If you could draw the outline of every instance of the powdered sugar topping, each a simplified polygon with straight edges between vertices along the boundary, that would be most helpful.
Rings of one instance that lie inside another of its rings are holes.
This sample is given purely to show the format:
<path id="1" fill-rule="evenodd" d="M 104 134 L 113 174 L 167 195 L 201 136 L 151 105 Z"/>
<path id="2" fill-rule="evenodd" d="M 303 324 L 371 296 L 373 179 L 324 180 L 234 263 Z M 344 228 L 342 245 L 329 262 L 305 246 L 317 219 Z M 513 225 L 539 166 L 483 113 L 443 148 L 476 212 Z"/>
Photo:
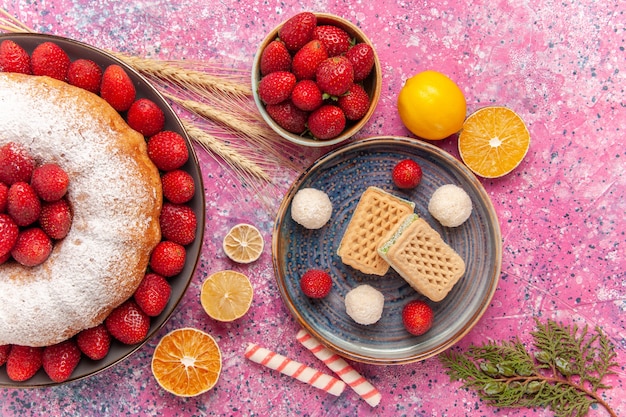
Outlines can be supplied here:
<path id="1" fill-rule="evenodd" d="M 55 162 L 71 176 L 68 196 L 74 215 L 72 227 L 66 238 L 57 244 L 49 260 L 34 268 L 25 268 L 11 262 L 0 266 L 0 344 L 40 345 L 49 343 L 50 337 L 62 340 L 70 336 L 72 332 L 97 324 L 102 320 L 103 308 L 118 299 L 115 283 L 124 276 L 125 259 L 135 259 L 134 247 L 128 244 L 134 236 L 146 233 L 155 220 L 139 207 L 153 207 L 160 192 L 142 181 L 138 163 L 134 158 L 112 146 L 121 133 L 109 127 L 110 122 L 86 108 L 85 102 L 54 88 L 36 88 L 37 94 L 32 94 L 37 77 L 30 77 L 27 82 L 17 83 L 0 73 L 0 146 L 8 142 L 18 142 L 25 146 L 38 163 Z M 128 145 L 134 147 L 146 146 L 140 143 Z"/>

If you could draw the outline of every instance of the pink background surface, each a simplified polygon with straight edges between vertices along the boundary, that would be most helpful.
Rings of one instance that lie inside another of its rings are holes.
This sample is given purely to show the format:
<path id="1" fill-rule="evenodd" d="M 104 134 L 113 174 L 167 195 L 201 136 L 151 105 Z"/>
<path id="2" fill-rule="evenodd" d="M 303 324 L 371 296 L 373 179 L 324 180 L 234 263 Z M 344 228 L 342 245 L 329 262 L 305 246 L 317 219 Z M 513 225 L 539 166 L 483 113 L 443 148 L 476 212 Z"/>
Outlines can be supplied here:
<path id="1" fill-rule="evenodd" d="M 536 317 L 601 327 L 615 344 L 619 367 L 604 396 L 618 415 L 626 415 L 626 337 L 624 313 L 626 309 L 626 182 L 624 140 L 626 129 L 626 3 L 616 0 L 546 0 L 358 2 L 336 0 L 298 1 L 138 1 L 133 3 L 96 0 L 24 2 L 3 0 L 3 8 L 39 32 L 68 36 L 105 49 L 158 58 L 201 60 L 249 71 L 258 44 L 272 27 L 301 10 L 335 13 L 359 25 L 375 44 L 383 69 L 383 89 L 375 115 L 356 138 L 378 135 L 411 136 L 398 119 L 394 100 L 406 78 L 425 69 L 440 70 L 455 80 L 467 96 L 468 112 L 489 104 L 506 105 L 520 114 L 528 126 L 533 140 L 526 159 L 512 174 L 500 179 L 482 181 L 498 213 L 503 239 L 502 277 L 490 307 L 475 328 L 459 343 L 459 347 L 518 336 L 528 342 Z M 268 208 L 249 190 L 241 189 L 238 178 L 203 150 L 197 147 L 205 183 L 207 223 L 202 256 L 195 277 L 177 310 L 159 335 L 126 361 L 93 377 L 59 387 L 24 391 L 0 389 L 0 413 L 4 415 L 288 415 L 551 416 L 550 410 L 491 409 L 457 383 L 451 383 L 438 359 L 398 366 L 353 365 L 383 393 L 381 404 L 374 410 L 348 388 L 339 399 L 246 360 L 242 354 L 248 341 L 257 343 L 325 371 L 324 367 L 294 339 L 299 328 L 282 302 L 274 279 L 271 256 L 271 233 L 278 201 L 299 173 L 280 169 L 272 171 L 275 182 L 270 193 L 278 196 L 275 207 Z M 150 373 L 150 359 L 158 339 L 172 329 L 190 326 L 205 330 L 216 338 L 224 355 L 222 375 L 214 390 L 195 398 L 179 399 L 160 389 Z M 199 287 L 206 276 L 221 269 L 236 269 L 249 275 L 256 293 L 249 314 L 230 325 L 208 319 L 199 302 Z M 246 267 L 232 263 L 222 254 L 221 239 L 231 226 L 244 221 L 257 225 L 264 234 L 266 248 L 260 260 Z M 328 149 L 300 151 L 304 167 Z M 456 156 L 456 136 L 437 144 Z M 606 415 L 603 409 L 594 409 L 590 415 Z"/>

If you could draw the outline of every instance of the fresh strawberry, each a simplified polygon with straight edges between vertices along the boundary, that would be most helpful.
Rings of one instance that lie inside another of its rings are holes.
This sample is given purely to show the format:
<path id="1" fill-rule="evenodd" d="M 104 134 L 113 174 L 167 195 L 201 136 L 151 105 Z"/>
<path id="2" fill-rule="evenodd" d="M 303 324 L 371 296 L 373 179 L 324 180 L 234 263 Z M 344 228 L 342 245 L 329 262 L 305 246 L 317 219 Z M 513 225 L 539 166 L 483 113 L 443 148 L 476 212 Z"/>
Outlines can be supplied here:
<path id="1" fill-rule="evenodd" d="M 33 51 L 31 57 L 31 61 L 32 73 L 35 75 L 45 75 L 62 81 L 66 80 L 70 63 L 70 59 L 66 52 L 59 46 L 51 41 L 40 43 Z"/>
<path id="2" fill-rule="evenodd" d="M 181 272 L 184 267 L 186 258 L 186 254 L 184 246 L 170 241 L 160 241 L 150 255 L 150 266 L 154 272 L 168 278 L 176 275 Z"/>
<path id="3" fill-rule="evenodd" d="M 78 59 L 70 63 L 68 70 L 68 76 L 67 74 L 68 83 L 96 94 L 99 93 L 102 76 L 102 70 L 98 64 L 91 60 L 87 59 Z"/>
<path id="4" fill-rule="evenodd" d="M 392 180 L 397 187 L 403 189 L 410 189 L 416 187 L 420 183 L 422 176 L 422 170 L 419 164 L 410 159 L 404 159 L 395 165 L 392 172 Z"/>
<path id="5" fill-rule="evenodd" d="M 152 317 L 158 316 L 164 309 L 166 307 L 170 297 L 171 291 L 171 287 L 167 280 L 160 275 L 153 273 L 147 273 L 134 293 L 134 297 L 135 301 L 145 314 Z"/>
<path id="6" fill-rule="evenodd" d="M 86 356 L 93 360 L 99 360 L 104 358 L 108 354 L 111 343 L 111 336 L 103 323 L 99 325 L 82 331 L 76 336 L 76 341 L 79 348 Z"/>
<path id="7" fill-rule="evenodd" d="M 189 156 L 189 152 L 184 138 L 176 132 L 170 131 L 162 131 L 149 138 L 147 145 L 147 151 L 150 158 L 155 165 L 162 171 L 169 171 L 177 169 L 183 166 L 187 161 Z"/>
<path id="8" fill-rule="evenodd" d="M 306 124 L 308 113 L 299 109 L 289 100 L 288 100 L 278 104 L 266 106 L 266 111 L 275 122 L 281 127 L 291 133 L 300 134 L 306 130 Z"/>
<path id="9" fill-rule="evenodd" d="M 341 28 L 333 25 L 318 25 L 314 31 L 314 39 L 320 40 L 326 48 L 328 52 L 328 56 L 335 56 L 343 54 L 347 52 L 351 45 L 351 39 L 349 34 Z"/>
<path id="10" fill-rule="evenodd" d="M 365 43 L 358 43 L 351 48 L 346 52 L 345 57 L 351 62 L 354 69 L 354 81 L 357 82 L 363 81 L 370 73 L 374 65 L 375 59 L 374 52 L 371 46 Z"/>
<path id="11" fill-rule="evenodd" d="M 9 188 L 7 202 L 7 212 L 13 219 L 18 226 L 27 226 L 35 222 L 39 217 L 41 210 L 41 203 L 39 198 L 33 189 L 28 183 L 22 182 L 15 183 Z"/>
<path id="12" fill-rule="evenodd" d="M 258 94 L 260 99 L 266 104 L 277 104 L 286 100 L 290 97 L 292 91 L 296 83 L 296 78 L 293 73 L 284 71 L 279 71 L 277 72 L 273 72 L 260 79 L 258 86 Z"/>
<path id="13" fill-rule="evenodd" d="M 300 284 L 301 289 L 306 296 L 312 298 L 324 298 L 330 293 L 332 286 L 332 277 L 325 271 L 317 269 L 309 270 L 301 277 Z"/>
<path id="14" fill-rule="evenodd" d="M 315 28 L 317 25 L 317 19 L 314 13 L 308 12 L 302 12 L 293 16 L 289 19 L 279 28 L 278 35 L 281 41 L 283 41 L 288 50 L 293 53 L 301 48 L 313 38 Z"/>
<path id="15" fill-rule="evenodd" d="M 19 234 L 19 228 L 10 216 L 6 214 L 0 214 L 0 257 L 4 257 L 7 253 L 9 254 L 15 245 Z"/>
<path id="16" fill-rule="evenodd" d="M 130 77 L 122 67 L 113 63 L 104 70 L 100 87 L 100 96 L 106 101 L 116 110 L 120 112 L 128 110 L 135 100 L 136 94 L 136 89 Z"/>
<path id="17" fill-rule="evenodd" d="M 432 308 L 426 303 L 420 300 L 412 300 L 404 306 L 402 313 L 402 321 L 407 331 L 412 334 L 418 336 L 424 334 L 431 328 L 434 315 Z"/>
<path id="18" fill-rule="evenodd" d="M 145 339 L 149 330 L 150 324 L 150 318 L 141 309 L 132 298 L 114 309 L 105 320 L 105 325 L 111 336 L 122 343 L 130 345 L 139 343 Z"/>
<path id="19" fill-rule="evenodd" d="M 315 79 L 317 69 L 321 63 L 329 57 L 326 49 L 320 40 L 311 40 L 295 53 L 292 64 L 292 71 L 297 80 L 310 79 Z"/>
<path id="20" fill-rule="evenodd" d="M 184 246 L 193 242 L 195 238 L 197 222 L 196 216 L 194 212 L 189 206 L 169 203 L 170 202 L 164 202 L 159 220 L 162 234 L 165 240 L 166 239 Z"/>
<path id="21" fill-rule="evenodd" d="M 7 209 L 8 199 L 8 193 L 9 187 L 5 184 L 2 182 L 0 182 L 0 213 L 5 213 Z"/>
<path id="22" fill-rule="evenodd" d="M 13 381 L 20 382 L 28 380 L 35 375 L 42 365 L 42 360 L 43 348 L 39 347 L 32 347 L 16 345 L 13 345 L 9 354 L 6 365 L 6 371 L 9 378 Z"/>
<path id="23" fill-rule="evenodd" d="M 359 120 L 366 114 L 370 106 L 370 100 L 368 95 L 364 88 L 359 84 L 353 84 L 346 93 L 339 97 L 337 103 L 342 110 L 343 110 L 347 120 L 353 120 L 351 121 Z"/>
<path id="24" fill-rule="evenodd" d="M 4 365 L 7 362 L 9 354 L 11 349 L 11 345 L 0 345 L 0 366 Z"/>
<path id="25" fill-rule="evenodd" d="M 345 56 L 336 56 L 324 60 L 319 66 L 316 72 L 316 81 L 322 92 L 335 96 L 339 96 L 345 93 L 353 83 L 354 79 L 354 71 L 351 63 Z"/>
<path id="26" fill-rule="evenodd" d="M 282 71 L 291 71 L 292 58 L 284 43 L 279 40 L 274 40 L 267 45 L 261 53 L 260 64 L 260 71 L 262 76 L 266 75 L 273 72 Z"/>
<path id="27" fill-rule="evenodd" d="M 56 201 L 43 204 L 39 220 L 40 228 L 51 238 L 57 240 L 63 239 L 68 234 L 72 224 L 72 215 L 70 207 L 68 203 L 64 198 Z"/>
<path id="28" fill-rule="evenodd" d="M 9 252 L 4 255 L 0 256 L 0 265 L 1 265 L 6 262 L 11 258 L 11 253 Z"/>
<path id="29" fill-rule="evenodd" d="M 34 159 L 23 145 L 12 142 L 8 142 L 0 148 L 0 181 L 9 187 L 16 182 L 30 182 L 36 164 Z"/>
<path id="30" fill-rule="evenodd" d="M 182 204 L 186 203 L 192 199 L 195 193 L 195 185 L 193 177 L 190 174 L 183 170 L 179 169 L 167 172 L 161 177 L 163 196 L 172 203 L 177 204 Z"/>
<path id="31" fill-rule="evenodd" d="M 337 106 L 329 104 L 326 104 L 311 113 L 308 118 L 307 123 L 309 130 L 314 137 L 322 140 L 334 138 L 344 131 L 346 123 L 346 118 L 341 109 Z"/>
<path id="32" fill-rule="evenodd" d="M 30 267 L 38 265 L 44 262 L 48 257 L 52 250 L 52 242 L 46 233 L 41 228 L 35 227 L 23 230 L 19 233 L 17 241 L 11 252 L 12 258 L 22 265 Z"/>
<path id="33" fill-rule="evenodd" d="M 292 93 L 291 100 L 295 106 L 304 111 L 312 111 L 318 108 L 322 105 L 323 101 L 322 93 L 317 85 L 313 80 L 306 79 L 298 82 L 295 86 Z"/>
<path id="34" fill-rule="evenodd" d="M 69 184 L 69 177 L 65 171 L 59 166 L 53 163 L 46 163 L 34 169 L 31 180 L 31 185 L 35 192 L 42 200 L 50 202 L 61 199 L 67 191 Z"/>
<path id="35" fill-rule="evenodd" d="M 0 71 L 5 72 L 10 72 L 28 74 L 32 73 L 31 68 L 30 57 L 24 49 L 12 40 L 5 40 L 0 43 Z"/>
<path id="36" fill-rule="evenodd" d="M 165 115 L 159 106 L 152 101 L 146 98 L 140 98 L 133 103 L 130 107 L 127 114 L 127 122 L 129 126 L 143 135 L 148 137 L 154 135 L 162 130 L 165 124 Z"/>
<path id="37" fill-rule="evenodd" d="M 62 382 L 68 380 L 81 359 L 81 352 L 76 343 L 73 339 L 69 339 L 54 345 L 47 346 L 43 349 L 42 360 L 43 369 L 53 382 Z"/>

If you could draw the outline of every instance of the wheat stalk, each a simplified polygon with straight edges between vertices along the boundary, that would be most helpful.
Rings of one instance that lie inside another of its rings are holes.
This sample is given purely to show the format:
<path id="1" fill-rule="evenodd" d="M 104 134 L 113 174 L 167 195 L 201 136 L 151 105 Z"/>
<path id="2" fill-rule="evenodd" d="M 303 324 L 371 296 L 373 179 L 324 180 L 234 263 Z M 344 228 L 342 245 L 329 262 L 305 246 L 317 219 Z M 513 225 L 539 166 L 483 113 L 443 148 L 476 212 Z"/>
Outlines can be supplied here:
<path id="1" fill-rule="evenodd" d="M 0 18 L 0 29 L 7 32 L 17 33 L 24 32 L 30 33 L 34 32 L 33 30 L 11 15 L 4 9 L 0 9 L 0 13 L 3 17 Z"/>
<path id="2" fill-rule="evenodd" d="M 179 61 L 162 61 L 153 59 L 136 57 L 111 51 L 110 53 L 131 66 L 143 74 L 152 77 L 156 77 L 181 86 L 186 87 L 192 86 L 197 89 L 203 90 L 210 94 L 226 94 L 241 98 L 249 97 L 251 93 L 249 86 L 196 70 L 182 67 Z"/>
<path id="3" fill-rule="evenodd" d="M 182 120 L 183 125 L 189 136 L 207 150 L 219 156 L 230 166 L 234 169 L 242 171 L 250 176 L 267 182 L 271 182 L 271 180 L 264 171 L 246 157 L 230 147 L 225 145 L 218 139 L 214 136 L 201 129 L 195 125 Z"/>

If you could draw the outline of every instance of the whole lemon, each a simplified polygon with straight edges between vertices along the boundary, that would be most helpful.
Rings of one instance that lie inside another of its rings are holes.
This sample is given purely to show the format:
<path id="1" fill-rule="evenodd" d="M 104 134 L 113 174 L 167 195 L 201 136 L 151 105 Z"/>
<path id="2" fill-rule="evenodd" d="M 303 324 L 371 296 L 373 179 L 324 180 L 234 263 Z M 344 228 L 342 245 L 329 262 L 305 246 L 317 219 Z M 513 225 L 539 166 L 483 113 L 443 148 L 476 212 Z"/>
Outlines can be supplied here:
<path id="1" fill-rule="evenodd" d="M 442 73 L 430 69 L 419 73 L 408 79 L 400 91 L 397 103 L 399 115 L 403 123 L 413 134 L 424 139 L 433 140 L 440 140 L 460 131 L 466 116 L 466 100 L 461 90 L 456 83 Z"/>

